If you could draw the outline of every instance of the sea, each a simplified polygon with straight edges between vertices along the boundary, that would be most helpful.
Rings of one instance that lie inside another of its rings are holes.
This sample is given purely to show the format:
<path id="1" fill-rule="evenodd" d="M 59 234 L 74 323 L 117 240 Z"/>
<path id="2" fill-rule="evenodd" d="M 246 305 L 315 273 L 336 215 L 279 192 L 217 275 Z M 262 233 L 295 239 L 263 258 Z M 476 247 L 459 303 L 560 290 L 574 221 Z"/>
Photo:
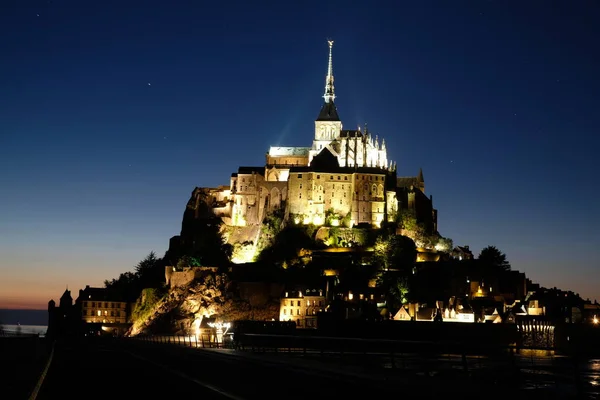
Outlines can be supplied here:
<path id="1" fill-rule="evenodd" d="M 26 310 L 0 309 L 0 325 L 4 330 L 7 335 L 13 335 L 20 333 L 24 335 L 39 334 L 40 336 L 44 336 L 47 330 L 48 314 L 46 310 Z"/>
<path id="2" fill-rule="evenodd" d="M 37 335 L 41 337 L 45 336 L 47 330 L 47 326 L 41 325 L 2 325 L 5 334 L 11 336 L 20 335 L 18 334 L 25 335 Z"/>

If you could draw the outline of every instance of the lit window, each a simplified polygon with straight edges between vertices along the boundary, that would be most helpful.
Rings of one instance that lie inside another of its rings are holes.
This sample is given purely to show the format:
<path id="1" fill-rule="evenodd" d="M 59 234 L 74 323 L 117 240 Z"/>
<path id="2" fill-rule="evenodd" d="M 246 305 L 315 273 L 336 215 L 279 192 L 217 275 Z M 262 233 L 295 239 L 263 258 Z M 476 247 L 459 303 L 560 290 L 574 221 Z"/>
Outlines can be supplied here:
<path id="1" fill-rule="evenodd" d="M 101 316 L 102 315 L 101 310 L 98 310 L 97 312 L 97 316 Z"/>

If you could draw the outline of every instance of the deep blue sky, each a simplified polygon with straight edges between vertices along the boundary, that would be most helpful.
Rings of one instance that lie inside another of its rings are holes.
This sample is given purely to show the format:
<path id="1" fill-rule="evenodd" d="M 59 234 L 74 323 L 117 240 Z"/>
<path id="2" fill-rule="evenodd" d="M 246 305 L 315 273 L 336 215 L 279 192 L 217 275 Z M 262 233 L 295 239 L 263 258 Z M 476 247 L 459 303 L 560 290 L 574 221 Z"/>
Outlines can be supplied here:
<path id="1" fill-rule="evenodd" d="M 238 165 L 263 165 L 268 145 L 310 145 L 323 91 L 327 57 L 326 38 L 334 38 L 334 69 L 338 109 L 346 128 L 367 122 L 371 131 L 386 139 L 389 157 L 397 162 L 399 175 L 414 175 L 423 167 L 427 190 L 439 211 L 439 231 L 459 245 L 470 245 L 476 253 L 491 243 L 506 253 L 513 266 L 544 285 L 574 290 L 583 296 L 600 299 L 599 242 L 597 213 L 600 131 L 600 23 L 600 3 L 593 1 L 244 1 L 46 1 L 4 0 L 0 6 L 0 307 L 44 307 L 49 297 L 59 298 L 66 285 L 76 290 L 86 284 L 97 285 L 130 269 L 152 249 L 162 256 L 171 236 L 178 234 L 184 207 L 194 187 L 226 184 Z"/>

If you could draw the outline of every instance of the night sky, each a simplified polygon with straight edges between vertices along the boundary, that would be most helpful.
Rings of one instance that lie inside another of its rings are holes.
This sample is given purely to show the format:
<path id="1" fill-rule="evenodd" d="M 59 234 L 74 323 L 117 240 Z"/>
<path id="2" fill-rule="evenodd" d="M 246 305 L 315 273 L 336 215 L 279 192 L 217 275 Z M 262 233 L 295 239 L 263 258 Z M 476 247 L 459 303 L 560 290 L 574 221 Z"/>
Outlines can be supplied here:
<path id="1" fill-rule="evenodd" d="M 600 97 L 600 4 L 596 1 L 222 1 L 49 1 L 3 0 L 0 5 L 0 287 L 0 308 L 44 308 L 50 298 L 58 299 L 67 286 L 75 292 L 87 284 L 95 286 L 130 269 L 152 250 L 163 256 L 170 237 L 179 233 L 185 205 L 194 187 L 226 184 L 239 165 L 263 165 L 269 145 L 310 146 L 324 88 L 329 38 L 334 40 L 334 68 L 337 108 L 346 129 L 367 123 L 370 131 L 386 139 L 389 158 L 397 162 L 399 176 L 416 175 L 422 166 L 428 192 L 439 212 L 439 232 L 459 245 L 470 245 L 475 254 L 490 244 L 505 252 L 513 267 L 545 286 L 571 290 L 600 301 L 600 236 L 598 232 Z"/>

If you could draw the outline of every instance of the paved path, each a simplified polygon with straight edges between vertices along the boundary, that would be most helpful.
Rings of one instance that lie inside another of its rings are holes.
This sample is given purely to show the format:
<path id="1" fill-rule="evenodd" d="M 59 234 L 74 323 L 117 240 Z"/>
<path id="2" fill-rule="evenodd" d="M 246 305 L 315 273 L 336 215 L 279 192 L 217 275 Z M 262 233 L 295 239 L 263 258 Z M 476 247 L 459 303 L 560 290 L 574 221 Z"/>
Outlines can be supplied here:
<path id="1" fill-rule="evenodd" d="M 36 400 L 65 399 L 148 399 L 173 398 L 182 399 L 191 398 L 214 399 L 237 399 L 218 392 L 217 388 L 209 386 L 178 369 L 172 370 L 156 364 L 143 357 L 111 342 L 79 342 L 56 344 L 54 358 Z"/>
<path id="2" fill-rule="evenodd" d="M 132 340 L 94 341 L 57 344 L 53 362 L 37 399 L 153 399 L 190 398 L 243 400 L 247 399 L 278 400 L 312 399 L 396 398 L 400 396 L 413 399 L 442 398 L 480 399 L 482 391 L 486 392 L 486 399 L 526 398 L 532 396 L 529 391 L 519 393 L 518 386 L 510 385 L 510 377 L 497 377 L 494 373 L 474 379 L 461 373 L 447 375 L 443 374 L 419 376 L 400 370 L 393 379 L 367 370 L 358 371 L 311 360 L 295 360 L 288 357 L 263 356 L 232 351 L 206 350 Z M 544 398 L 570 398 L 566 393 L 544 393 Z"/>

